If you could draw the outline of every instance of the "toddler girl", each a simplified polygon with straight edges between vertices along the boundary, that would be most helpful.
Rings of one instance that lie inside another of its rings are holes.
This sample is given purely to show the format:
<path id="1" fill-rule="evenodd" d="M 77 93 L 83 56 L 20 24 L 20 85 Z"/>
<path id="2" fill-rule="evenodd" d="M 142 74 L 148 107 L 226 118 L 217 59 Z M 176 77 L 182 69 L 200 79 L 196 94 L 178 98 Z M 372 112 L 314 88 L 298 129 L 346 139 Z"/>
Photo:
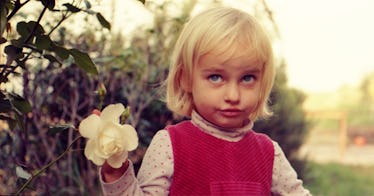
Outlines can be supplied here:
<path id="1" fill-rule="evenodd" d="M 273 84 L 275 72 L 272 50 L 269 40 L 262 28 L 255 19 L 246 13 L 232 8 L 213 8 L 197 15 L 186 24 L 176 43 L 167 80 L 167 88 L 166 101 L 168 106 L 173 112 L 191 118 L 187 120 L 159 131 L 154 137 L 145 155 L 136 179 L 132 164 L 129 160 L 125 160 L 121 168 L 115 170 L 105 163 L 100 170 L 100 178 L 104 194 L 109 195 L 272 195 L 311 195 L 308 191 L 303 188 L 302 181 L 297 179 L 297 175 L 287 160 L 279 145 L 264 134 L 255 133 L 252 129 L 255 120 L 271 115 L 267 102 Z"/>

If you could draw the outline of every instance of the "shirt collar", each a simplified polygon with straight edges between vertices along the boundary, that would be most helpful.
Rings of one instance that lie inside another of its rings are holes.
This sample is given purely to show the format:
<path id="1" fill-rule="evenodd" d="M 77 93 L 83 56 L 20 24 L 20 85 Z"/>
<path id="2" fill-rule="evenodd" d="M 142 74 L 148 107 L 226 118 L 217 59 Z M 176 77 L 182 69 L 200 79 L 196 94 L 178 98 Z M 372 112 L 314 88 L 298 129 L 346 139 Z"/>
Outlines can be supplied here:
<path id="1" fill-rule="evenodd" d="M 215 125 L 206 120 L 195 111 L 192 111 L 191 118 L 192 123 L 196 126 L 202 131 L 206 133 L 214 136 L 221 139 L 229 141 L 238 141 L 242 139 L 248 132 L 252 130 L 253 126 L 253 122 L 248 119 L 248 123 L 247 121 L 242 127 L 228 130 L 221 127 Z"/>

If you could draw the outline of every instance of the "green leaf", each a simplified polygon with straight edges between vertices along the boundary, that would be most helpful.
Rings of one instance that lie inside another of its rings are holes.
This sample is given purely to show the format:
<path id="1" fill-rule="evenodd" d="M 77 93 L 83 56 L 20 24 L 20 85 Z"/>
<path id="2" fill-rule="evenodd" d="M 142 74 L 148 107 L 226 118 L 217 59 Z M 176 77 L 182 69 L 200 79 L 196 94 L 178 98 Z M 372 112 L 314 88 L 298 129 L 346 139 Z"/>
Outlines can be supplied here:
<path id="1" fill-rule="evenodd" d="M 85 0 L 84 2 L 87 9 L 91 9 L 92 5 L 91 4 L 88 0 Z"/>
<path id="2" fill-rule="evenodd" d="M 121 124 L 124 124 L 129 117 L 130 117 L 131 113 L 130 107 L 128 105 L 125 109 L 125 111 L 121 114 L 120 119 Z"/>
<path id="3" fill-rule="evenodd" d="M 31 29 L 28 28 L 28 23 L 27 23 L 23 21 L 19 22 L 18 22 L 16 26 L 16 29 L 18 33 L 21 37 L 26 37 L 30 34 L 31 30 Z"/>
<path id="4" fill-rule="evenodd" d="M 54 52 L 63 60 L 67 59 L 69 56 L 70 55 L 69 50 L 63 47 L 57 45 L 53 45 L 51 49 Z"/>
<path id="5" fill-rule="evenodd" d="M 15 116 L 15 124 L 11 126 L 15 127 L 18 126 L 21 130 L 23 133 L 27 133 L 26 127 L 25 125 L 24 116 L 20 114 L 19 115 L 19 111 L 16 111 Z"/>
<path id="6" fill-rule="evenodd" d="M 111 26 L 109 22 L 99 13 L 96 14 L 98 21 L 99 19 L 100 24 L 105 28 L 109 29 L 110 31 L 111 27 Z"/>
<path id="7" fill-rule="evenodd" d="M 34 32 L 34 35 L 41 35 L 45 33 L 44 29 L 40 24 L 35 21 L 30 21 L 27 23 L 29 30 L 30 28 L 30 33 L 35 27 L 36 25 L 36 28 Z"/>
<path id="8" fill-rule="evenodd" d="M 33 35 L 41 35 L 45 33 L 45 32 L 42 26 L 38 23 L 34 21 L 30 21 L 26 23 L 27 22 L 22 21 L 17 23 L 16 28 L 17 32 L 19 33 L 22 39 L 20 40 L 25 40 L 32 32 L 34 28 L 35 28 L 35 32 L 34 30 Z M 36 29 L 35 27 L 36 26 Z"/>
<path id="9" fill-rule="evenodd" d="M 60 62 L 56 59 L 57 58 L 52 55 L 48 54 L 44 54 L 43 57 L 47 59 L 52 63 L 56 63 L 61 64 L 61 62 Z"/>
<path id="10" fill-rule="evenodd" d="M 8 45 L 4 48 L 4 52 L 9 56 L 14 57 L 12 58 L 17 58 L 22 56 L 22 48 L 17 47 L 13 45 Z"/>
<path id="11" fill-rule="evenodd" d="M 23 47 L 24 43 L 24 39 L 27 39 L 25 38 L 20 37 L 19 39 L 14 39 L 10 40 L 10 43 L 15 46 L 19 47 Z"/>
<path id="12" fill-rule="evenodd" d="M 46 35 L 40 35 L 36 37 L 35 45 L 38 49 L 42 50 L 46 50 L 50 49 L 52 42 L 50 39 L 50 37 Z"/>
<path id="13" fill-rule="evenodd" d="M 25 99 L 19 95 L 18 95 L 14 93 L 9 93 L 9 96 L 11 104 L 15 110 L 23 114 L 25 114 L 32 111 L 32 108 L 30 103 Z"/>
<path id="14" fill-rule="evenodd" d="M 67 130 L 71 128 L 75 129 L 76 128 L 72 125 L 68 124 L 63 124 L 65 125 L 54 125 L 49 127 L 48 130 L 48 134 L 52 136 L 56 135 L 56 134 Z"/>
<path id="15" fill-rule="evenodd" d="M 73 13 L 76 13 L 81 11 L 81 9 L 69 3 L 66 3 L 62 5 L 64 6 L 68 9 L 67 10 Z"/>
<path id="16" fill-rule="evenodd" d="M 70 49 L 69 51 L 70 53 L 73 57 L 75 61 L 75 62 L 80 68 L 89 73 L 93 73 L 91 74 L 97 75 L 98 73 L 97 69 L 93 62 L 87 53 L 82 52 L 76 49 Z"/>
<path id="17" fill-rule="evenodd" d="M 50 10 L 54 10 L 53 9 L 55 6 L 55 0 L 41 0 L 42 4 Z"/>

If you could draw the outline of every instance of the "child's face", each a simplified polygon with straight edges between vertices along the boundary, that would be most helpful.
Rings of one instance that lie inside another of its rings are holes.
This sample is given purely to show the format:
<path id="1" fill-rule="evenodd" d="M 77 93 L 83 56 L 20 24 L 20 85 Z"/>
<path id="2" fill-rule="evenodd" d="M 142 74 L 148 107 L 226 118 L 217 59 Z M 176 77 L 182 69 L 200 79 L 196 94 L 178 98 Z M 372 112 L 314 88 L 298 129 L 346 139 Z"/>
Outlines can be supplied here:
<path id="1" fill-rule="evenodd" d="M 252 59 L 239 50 L 233 57 L 228 60 L 224 59 L 221 55 L 212 53 L 202 56 L 199 60 L 199 65 L 195 65 L 193 71 L 191 91 L 193 96 L 193 100 L 195 109 L 200 115 L 210 122 L 221 127 L 230 129 L 242 127 L 248 120 L 249 115 L 255 110 L 256 106 L 259 102 L 260 92 L 261 70 L 261 66 Z"/>

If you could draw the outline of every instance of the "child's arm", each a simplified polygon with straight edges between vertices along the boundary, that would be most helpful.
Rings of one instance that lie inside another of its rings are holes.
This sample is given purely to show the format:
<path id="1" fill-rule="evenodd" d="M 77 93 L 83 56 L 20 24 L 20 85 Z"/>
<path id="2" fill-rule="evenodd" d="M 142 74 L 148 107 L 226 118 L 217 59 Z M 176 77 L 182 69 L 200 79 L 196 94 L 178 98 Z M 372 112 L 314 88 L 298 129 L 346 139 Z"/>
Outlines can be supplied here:
<path id="1" fill-rule="evenodd" d="M 165 130 L 161 130 L 154 136 L 152 141 L 146 152 L 140 169 L 139 168 L 138 177 L 139 183 L 143 190 L 148 193 L 152 193 L 154 195 L 168 195 L 171 182 L 172 176 L 174 172 L 174 159 L 172 147 L 170 138 L 169 133 Z"/>
<path id="2" fill-rule="evenodd" d="M 297 174 L 290 164 L 277 142 L 273 142 L 274 146 L 274 162 L 272 179 L 272 186 L 271 190 L 273 194 L 278 195 L 288 195 L 307 196 L 311 196 L 310 192 L 303 187 L 303 182 L 297 178 Z"/>
<path id="3" fill-rule="evenodd" d="M 142 165 L 138 174 L 138 179 L 135 175 L 132 163 L 128 160 L 125 161 L 121 168 L 117 169 L 113 169 L 108 165 L 104 164 L 99 170 L 100 180 L 104 195 L 134 195 L 138 196 L 145 195 L 168 195 L 168 191 L 170 187 L 171 177 L 173 173 L 173 159 L 171 143 L 169 135 L 167 131 L 163 130 L 157 133 L 153 138 L 151 143 L 143 159 Z"/>

